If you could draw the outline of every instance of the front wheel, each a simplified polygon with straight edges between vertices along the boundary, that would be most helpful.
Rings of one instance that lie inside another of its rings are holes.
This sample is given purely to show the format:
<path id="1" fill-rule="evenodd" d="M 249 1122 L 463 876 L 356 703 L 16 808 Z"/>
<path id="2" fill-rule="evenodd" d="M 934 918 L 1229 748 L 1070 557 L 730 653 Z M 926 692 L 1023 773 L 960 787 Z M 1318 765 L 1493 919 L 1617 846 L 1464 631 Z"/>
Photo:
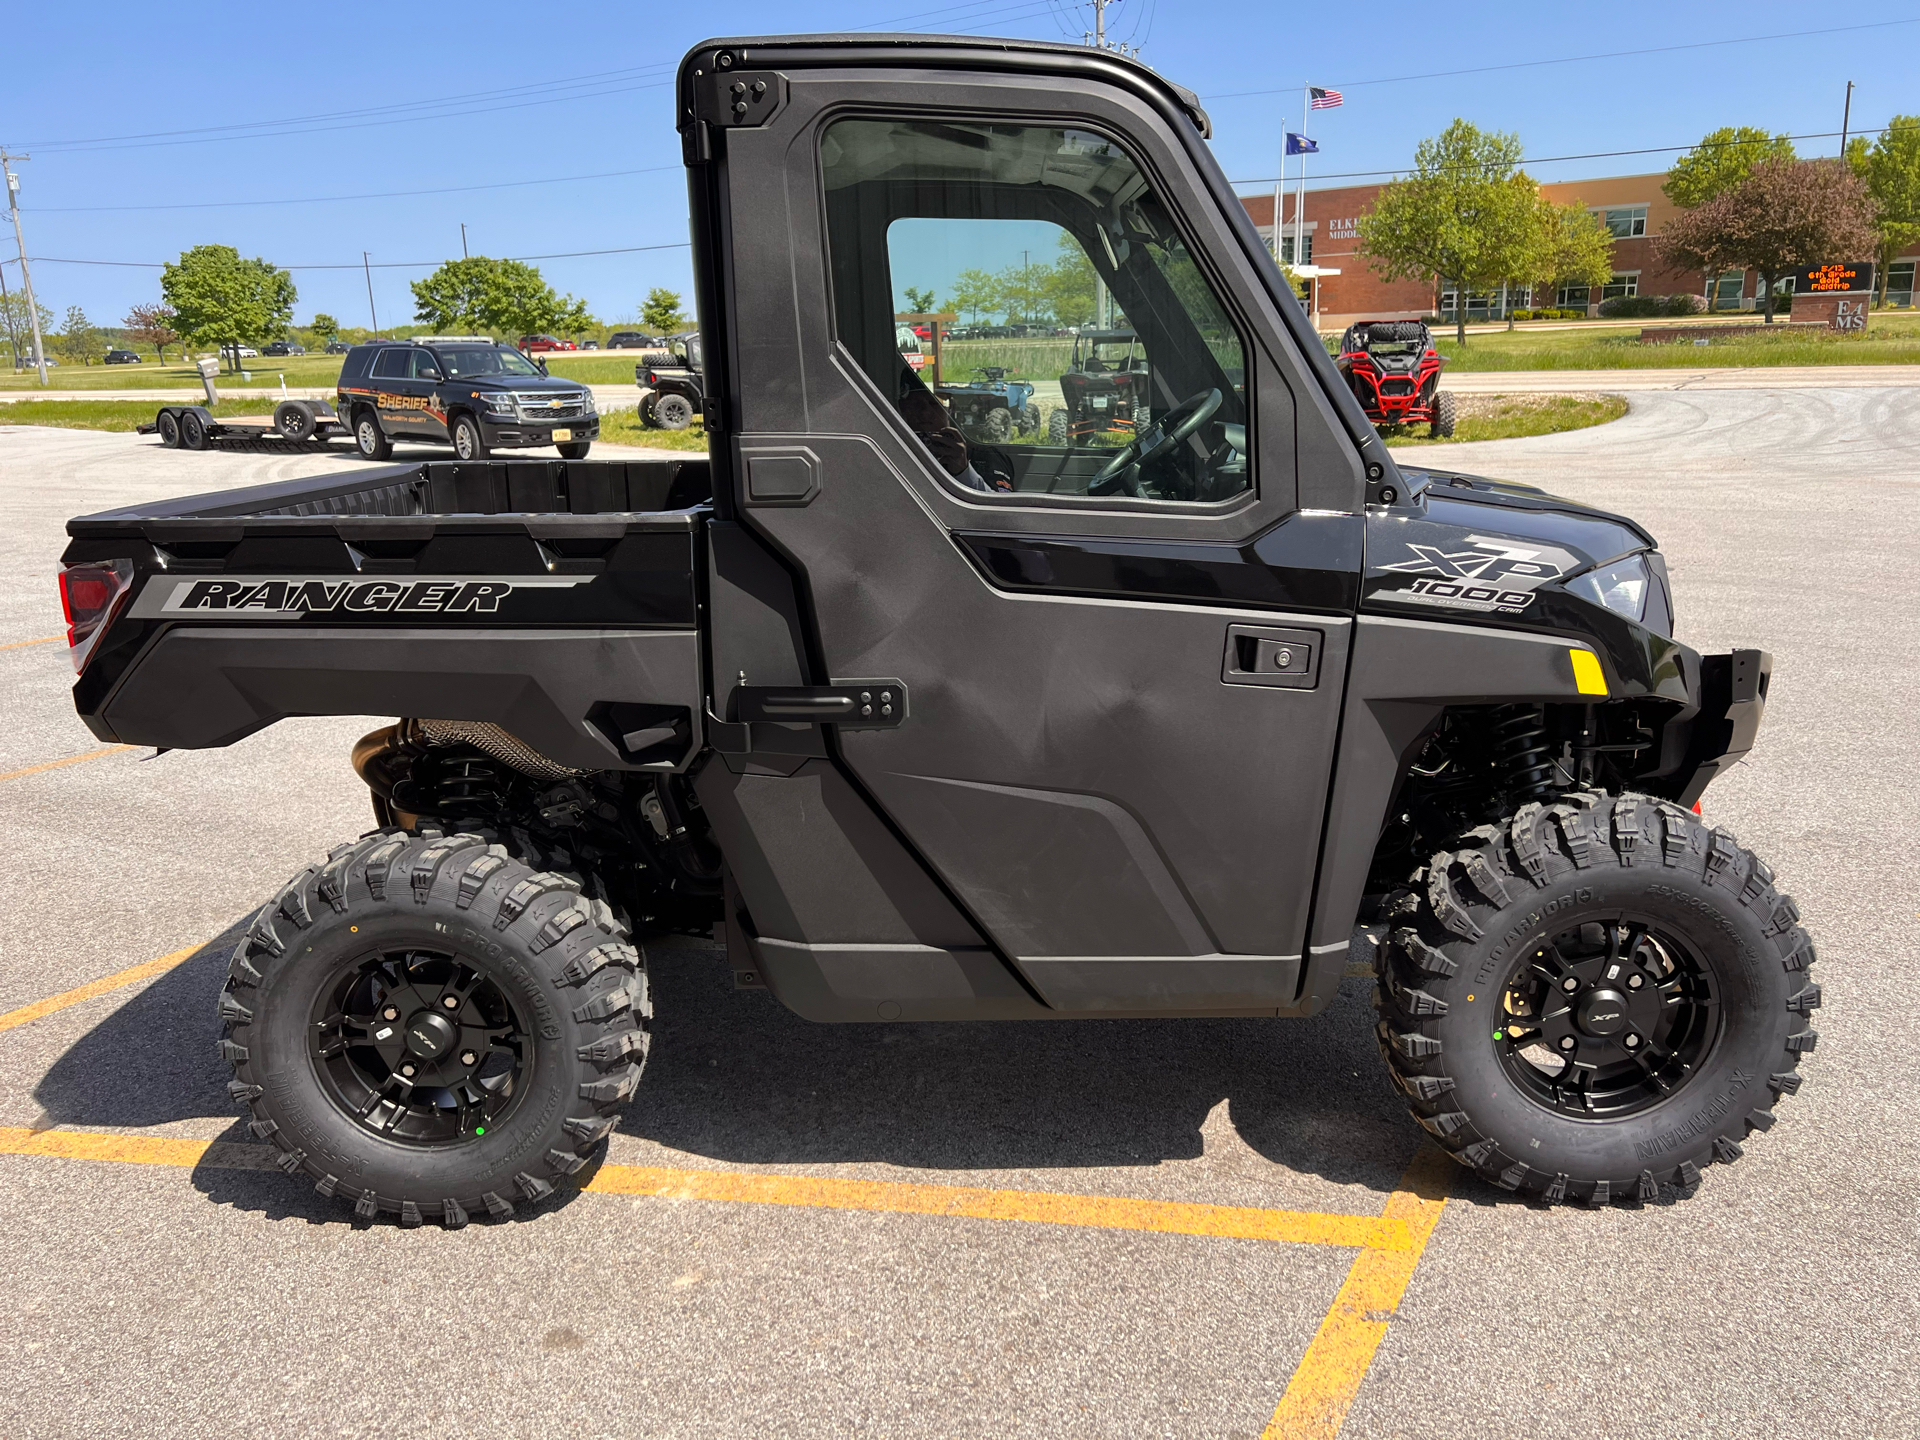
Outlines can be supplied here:
<path id="1" fill-rule="evenodd" d="M 1529 804 L 1504 823 L 1473 830 L 1389 903 L 1390 935 L 1375 956 L 1381 1051 L 1417 1122 L 1461 1163 L 1498 1186 L 1544 1201 L 1656 1198 L 1665 1184 L 1689 1193 L 1704 1165 L 1740 1158 L 1748 1134 L 1772 1128 L 1774 1099 L 1798 1092 L 1798 1060 L 1816 1044 L 1805 1018 L 1821 1001 L 1808 972 L 1815 953 L 1792 900 L 1774 889 L 1771 870 L 1734 841 L 1676 805 L 1642 796 L 1583 793 L 1551 805 Z"/>
<path id="2" fill-rule="evenodd" d="M 590 448 L 591 442 L 585 441 L 558 443 L 556 447 L 561 457 L 568 460 L 579 460 L 587 458 Z"/>
<path id="3" fill-rule="evenodd" d="M 364 460 L 383 461 L 390 458 L 392 453 L 392 444 L 380 426 L 377 416 L 371 410 L 363 409 L 355 420 L 354 431 L 357 452 Z"/>
<path id="4" fill-rule="evenodd" d="M 498 1219 L 551 1194 L 587 1164 L 637 1085 L 647 1050 L 650 1007 L 644 961 L 604 902 L 585 899 L 572 878 L 532 871 L 477 835 L 385 830 L 335 850 L 324 864 L 303 871 L 257 915 L 233 956 L 218 1010 L 226 1030 L 218 1050 L 233 1067 L 232 1096 L 246 1106 L 254 1136 L 277 1147 L 282 1170 L 312 1177 L 320 1194 L 353 1202 L 357 1216 L 396 1215 L 404 1226 L 435 1218 L 452 1229 L 482 1210 Z"/>
<path id="5" fill-rule="evenodd" d="M 451 433 L 452 446 L 459 460 L 470 461 L 485 459 L 488 455 L 487 445 L 477 421 L 470 415 L 462 414 L 455 418 Z"/>
<path id="6" fill-rule="evenodd" d="M 1435 396 L 1434 417 L 1430 425 L 1430 435 L 1434 438 L 1450 438 L 1454 435 L 1457 424 L 1457 398 L 1450 392 L 1441 392 Z"/>

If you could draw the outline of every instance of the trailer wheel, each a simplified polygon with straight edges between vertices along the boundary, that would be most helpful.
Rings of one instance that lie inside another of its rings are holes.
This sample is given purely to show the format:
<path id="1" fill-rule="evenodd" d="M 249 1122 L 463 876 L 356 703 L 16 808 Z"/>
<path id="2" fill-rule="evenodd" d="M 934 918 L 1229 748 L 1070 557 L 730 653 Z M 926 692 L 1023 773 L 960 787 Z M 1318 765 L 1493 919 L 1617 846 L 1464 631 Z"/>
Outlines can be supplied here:
<path id="1" fill-rule="evenodd" d="M 295 442 L 304 442 L 312 438 L 316 429 L 316 419 L 313 408 L 307 402 L 296 400 L 284 400 L 277 405 L 274 414 L 275 428 L 284 439 Z"/>
<path id="2" fill-rule="evenodd" d="M 161 444 L 166 448 L 179 448 L 181 444 L 181 434 L 179 421 L 174 411 L 162 409 L 157 416 L 157 428 Z"/>
<path id="3" fill-rule="evenodd" d="M 390 458 L 392 453 L 391 442 L 381 428 L 376 414 L 372 409 L 364 407 L 357 412 L 354 423 L 354 433 L 357 451 L 363 459 L 382 461 Z"/>
<path id="4" fill-rule="evenodd" d="M 454 1229 L 481 1211 L 499 1219 L 545 1199 L 587 1165 L 637 1087 L 648 1049 L 651 1006 L 643 958 L 604 902 L 587 900 L 571 878 L 534 871 L 476 835 L 387 829 L 335 850 L 323 865 L 307 868 L 256 916 L 232 959 L 218 1010 L 226 1031 L 217 1048 L 234 1070 L 229 1093 L 246 1108 L 254 1137 L 277 1147 L 282 1170 L 311 1177 L 321 1194 L 351 1202 L 359 1219 L 395 1214 L 404 1227 L 433 1218 Z"/>
<path id="5" fill-rule="evenodd" d="M 1454 435 L 1457 422 L 1457 404 L 1455 396 L 1450 392 L 1441 392 L 1435 396 L 1434 416 L 1430 428 L 1431 436 L 1437 438 L 1449 438 Z"/>
<path id="6" fill-rule="evenodd" d="M 656 396 L 652 408 L 654 421 L 660 428 L 677 431 L 686 429 L 693 419 L 693 408 L 688 400 L 682 395 L 670 393 Z"/>
<path id="7" fill-rule="evenodd" d="M 194 451 L 206 451 L 209 447 L 209 438 L 205 424 L 198 413 L 192 409 L 181 411 L 179 420 L 180 442 L 184 448 Z"/>
<path id="8" fill-rule="evenodd" d="M 1774 887 L 1772 871 L 1721 829 L 1711 829 L 1680 806 L 1639 795 L 1584 792 L 1547 805 L 1529 803 L 1501 824 L 1478 827 L 1439 855 L 1387 904 L 1391 935 L 1376 953 L 1378 1038 L 1391 1077 L 1420 1125 L 1460 1163 L 1494 1184 L 1540 1202 L 1656 1199 L 1667 1184 L 1690 1193 L 1703 1166 L 1737 1160 L 1749 1135 L 1775 1125 L 1774 1102 L 1800 1090 L 1799 1062 L 1816 1044 L 1807 1020 L 1822 1000 L 1808 973 L 1815 951 L 1792 900 Z"/>
<path id="9" fill-rule="evenodd" d="M 453 422 L 451 438 L 456 456 L 463 461 L 482 460 L 488 458 L 488 449 L 478 422 L 471 415 L 461 414 Z"/>

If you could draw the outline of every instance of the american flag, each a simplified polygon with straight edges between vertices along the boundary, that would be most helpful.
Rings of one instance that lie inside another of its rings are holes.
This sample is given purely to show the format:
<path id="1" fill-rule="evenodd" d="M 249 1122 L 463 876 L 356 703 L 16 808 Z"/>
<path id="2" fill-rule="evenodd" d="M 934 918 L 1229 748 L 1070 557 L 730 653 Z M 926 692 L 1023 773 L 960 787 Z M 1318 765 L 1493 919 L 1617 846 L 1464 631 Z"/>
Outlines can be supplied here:
<path id="1" fill-rule="evenodd" d="M 1309 86 L 1310 109 L 1315 110 L 1338 107 L 1343 104 L 1343 95 L 1337 90 Z"/>

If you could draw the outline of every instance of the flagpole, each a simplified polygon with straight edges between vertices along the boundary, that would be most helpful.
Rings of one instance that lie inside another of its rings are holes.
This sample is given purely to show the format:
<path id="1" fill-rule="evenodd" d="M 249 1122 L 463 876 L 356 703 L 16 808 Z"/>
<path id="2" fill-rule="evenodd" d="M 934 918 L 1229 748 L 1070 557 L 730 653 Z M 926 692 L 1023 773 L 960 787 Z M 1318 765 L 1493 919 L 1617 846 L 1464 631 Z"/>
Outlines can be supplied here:
<path id="1" fill-rule="evenodd" d="M 1307 264 L 1304 243 L 1304 197 L 1307 163 L 1307 149 L 1303 143 L 1295 211 L 1296 232 L 1294 256 L 1297 265 Z M 1310 86 L 1303 86 L 1303 141 L 1306 121 L 1311 112 Z M 1310 277 L 1308 303 L 1310 316 L 1317 296 L 1317 290 L 1314 282 Z"/>
<path id="2" fill-rule="evenodd" d="M 1274 183 L 1271 237 L 1274 258 L 1278 267 L 1282 262 L 1282 209 L 1281 204 L 1285 181 L 1286 137 L 1285 122 L 1282 116 L 1282 139 L 1280 159 L 1280 172 Z"/>

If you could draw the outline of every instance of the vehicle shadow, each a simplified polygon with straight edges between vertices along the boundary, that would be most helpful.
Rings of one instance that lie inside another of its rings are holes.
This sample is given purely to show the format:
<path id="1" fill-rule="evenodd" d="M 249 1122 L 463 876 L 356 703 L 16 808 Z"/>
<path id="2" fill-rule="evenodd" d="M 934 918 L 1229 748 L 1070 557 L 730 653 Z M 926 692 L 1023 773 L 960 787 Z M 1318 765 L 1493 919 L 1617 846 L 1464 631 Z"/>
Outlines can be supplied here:
<path id="1" fill-rule="evenodd" d="M 1365 981 L 1347 980 L 1330 1008 L 1314 1021 L 1226 1020 L 820 1025 L 793 1016 L 764 991 L 735 992 L 724 954 L 702 942 L 656 941 L 648 945 L 657 1015 L 646 1078 L 619 1131 L 688 1154 L 738 1164 L 881 1163 L 945 1171 L 1141 1166 L 1202 1155 L 1204 1125 L 1223 1100 L 1232 1129 L 1259 1157 L 1290 1170 L 1390 1193 L 1419 1137 L 1380 1071 Z M 218 1055 L 217 997 L 245 918 L 121 1006 L 61 1055 L 34 1090 L 49 1127 L 142 1128 L 210 1117 L 234 1117 L 222 1140 L 254 1145 L 225 1089 L 231 1073 Z M 342 1223 L 346 1209 L 280 1173 L 201 1165 L 194 1182 L 212 1200 L 271 1217 Z"/>

